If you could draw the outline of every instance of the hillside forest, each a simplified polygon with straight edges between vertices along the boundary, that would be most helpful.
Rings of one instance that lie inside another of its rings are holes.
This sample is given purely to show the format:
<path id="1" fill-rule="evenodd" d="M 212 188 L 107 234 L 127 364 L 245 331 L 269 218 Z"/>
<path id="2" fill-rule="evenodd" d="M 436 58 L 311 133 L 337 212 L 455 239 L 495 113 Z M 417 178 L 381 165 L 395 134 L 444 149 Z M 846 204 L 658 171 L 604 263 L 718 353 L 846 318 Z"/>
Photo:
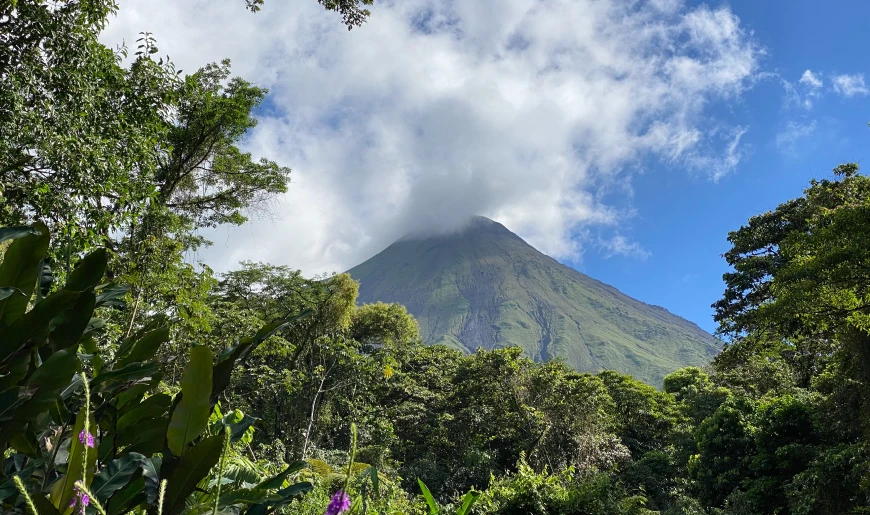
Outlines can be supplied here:
<path id="1" fill-rule="evenodd" d="M 714 307 L 724 347 L 708 367 L 673 370 L 658 388 L 617 372 L 579 373 L 558 360 L 534 363 L 517 347 L 467 354 L 442 346 L 421 344 L 418 325 L 401 304 L 356 304 L 359 285 L 346 274 L 309 278 L 289 266 L 249 262 L 221 275 L 189 257 L 209 244 L 202 230 L 247 222 L 290 186 L 287 164 L 256 158 L 239 148 L 267 91 L 233 74 L 230 62 L 206 63 L 197 71 L 179 71 L 147 32 L 130 49 L 104 47 L 98 37 L 118 7 L 110 0 L 0 1 L 0 343 L 0 512 L 45 515 L 98 514 L 406 514 L 515 515 L 632 514 L 701 515 L 870 513 L 870 181 L 853 163 L 836 166 L 831 176 L 811 182 L 803 194 L 751 219 L 728 235 L 726 290 Z M 368 0 L 318 0 L 350 29 L 366 21 Z M 251 11 L 268 10 L 261 0 L 246 0 Z"/>

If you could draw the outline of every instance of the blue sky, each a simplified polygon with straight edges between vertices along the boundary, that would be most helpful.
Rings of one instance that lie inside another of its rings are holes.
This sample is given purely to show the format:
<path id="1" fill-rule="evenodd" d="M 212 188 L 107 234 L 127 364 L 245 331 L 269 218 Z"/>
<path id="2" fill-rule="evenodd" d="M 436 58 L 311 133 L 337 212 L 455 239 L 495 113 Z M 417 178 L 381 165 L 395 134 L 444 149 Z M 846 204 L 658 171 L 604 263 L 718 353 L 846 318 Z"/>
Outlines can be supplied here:
<path id="1" fill-rule="evenodd" d="M 267 1 L 260 14 L 247 13 L 241 0 L 197 0 L 195 7 L 173 0 L 121 0 L 119 14 L 102 36 L 108 45 L 135 40 L 139 31 L 150 31 L 178 67 L 187 71 L 229 57 L 235 73 L 270 90 L 257 127 L 246 137 L 246 150 L 293 168 L 288 194 L 259 207 L 250 224 L 207 232 L 215 244 L 196 256 L 218 271 L 229 270 L 245 259 L 285 264 L 311 275 L 348 270 L 404 234 L 454 230 L 475 214 L 493 217 L 546 253 L 643 301 L 660 305 L 713 331 L 710 306 L 721 294 L 727 234 L 751 217 L 799 194 L 810 178 L 826 175 L 837 163 L 862 160 L 870 135 L 870 70 L 866 56 L 870 2 L 856 0 L 831 2 L 748 0 L 731 3 L 677 0 L 376 0 L 367 24 L 350 32 L 314 0 L 292 2 Z"/>
<path id="2" fill-rule="evenodd" d="M 741 140 L 751 148 L 734 171 L 714 183 L 703 177 L 688 178 L 673 174 L 667 166 L 655 165 L 633 180 L 634 197 L 630 201 L 638 214 L 621 229 L 626 237 L 639 243 L 649 254 L 645 260 L 634 256 L 607 256 L 606 252 L 586 251 L 581 260 L 564 260 L 570 265 L 646 302 L 661 305 L 711 331 L 715 330 L 710 305 L 720 297 L 724 288 L 720 276 L 728 269 L 721 254 L 728 250 L 727 233 L 740 227 L 749 217 L 773 209 L 780 203 L 800 195 L 812 178 L 830 177 L 830 170 L 842 162 L 865 163 L 870 149 L 870 96 L 858 93 L 848 98 L 826 90 L 813 100 L 811 110 L 789 102 L 782 79 L 797 83 L 806 69 L 821 75 L 825 90 L 831 86 L 831 77 L 839 73 L 862 73 L 870 79 L 870 63 L 865 56 L 870 43 L 865 21 L 870 19 L 870 2 L 856 1 L 823 2 L 778 0 L 732 2 L 731 8 L 766 51 L 761 63 L 766 71 L 779 75 L 760 80 L 740 101 L 716 106 L 716 112 L 750 128 Z M 794 124 L 815 129 L 800 136 L 793 145 L 783 143 L 783 137 Z"/>

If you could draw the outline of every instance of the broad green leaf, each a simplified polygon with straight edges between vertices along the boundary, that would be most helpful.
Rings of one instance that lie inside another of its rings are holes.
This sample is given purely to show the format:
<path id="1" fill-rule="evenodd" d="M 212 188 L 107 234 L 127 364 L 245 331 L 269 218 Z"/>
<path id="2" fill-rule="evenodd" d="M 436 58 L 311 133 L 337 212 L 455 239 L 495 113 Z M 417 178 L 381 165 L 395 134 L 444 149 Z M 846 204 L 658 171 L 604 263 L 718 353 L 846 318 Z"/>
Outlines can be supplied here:
<path id="1" fill-rule="evenodd" d="M 99 295 L 96 296 L 96 307 L 102 307 L 106 306 L 111 307 L 123 307 L 127 304 L 123 299 L 125 295 L 129 292 L 131 288 L 125 285 L 118 285 L 111 283 L 112 284 L 101 286 Z"/>
<path id="2" fill-rule="evenodd" d="M 230 505 L 239 504 L 254 504 L 263 503 L 269 501 L 276 501 L 281 500 L 281 496 L 275 493 L 271 493 L 267 490 L 255 489 L 240 489 L 235 491 L 221 495 L 218 502 L 218 506 L 222 508 Z"/>
<path id="3" fill-rule="evenodd" d="M 418 479 L 418 483 L 421 489 L 423 495 L 426 502 L 429 507 L 429 515 L 436 515 L 438 512 L 438 506 L 434 498 L 429 490 L 422 480 Z"/>
<path id="4" fill-rule="evenodd" d="M 128 351 L 118 359 L 115 366 L 119 368 L 138 362 L 146 361 L 152 358 L 156 353 L 161 345 L 168 341 L 169 337 L 169 331 L 168 327 L 161 327 L 145 334 L 131 345 Z"/>
<path id="5" fill-rule="evenodd" d="M 126 485 L 137 471 L 140 469 L 140 461 L 146 457 L 136 453 L 130 453 L 128 455 L 110 462 L 99 474 L 95 475 L 93 481 L 90 486 L 90 490 L 101 503 L 105 503 L 114 493 Z"/>
<path id="6" fill-rule="evenodd" d="M 92 292 L 74 293 L 79 296 L 71 310 L 67 310 L 56 320 L 52 321 L 53 328 L 49 334 L 49 341 L 51 348 L 55 351 L 71 347 L 78 343 L 91 321 L 95 307 L 95 298 Z M 66 294 L 70 292 L 59 292 L 54 295 Z"/>
<path id="7" fill-rule="evenodd" d="M 275 476 L 264 481 L 257 485 L 254 489 L 263 490 L 271 490 L 281 487 L 288 476 L 301 470 L 307 467 L 308 463 L 304 461 L 298 461 L 291 464 L 283 471 Z"/>
<path id="8" fill-rule="evenodd" d="M 57 508 L 47 499 L 43 493 L 39 492 L 31 493 L 31 498 L 40 515 L 61 515 Z"/>
<path id="9" fill-rule="evenodd" d="M 42 345 L 48 336 L 51 326 L 51 321 L 60 314 L 74 307 L 79 298 L 80 294 L 76 292 L 59 292 L 48 297 L 23 316 L 19 317 L 14 321 L 6 332 L 0 346 L 0 356 L 10 356 L 27 347 Z"/>
<path id="10" fill-rule="evenodd" d="M 82 409 L 77 416 L 70 437 L 69 458 L 65 474 L 52 485 L 50 498 L 54 506 L 62 511 L 68 510 L 70 500 L 74 494 L 74 483 L 82 479 L 84 468 L 82 458 L 82 444 L 79 439 L 79 435 L 83 430 L 86 413 Z M 97 457 L 96 449 L 89 449 L 88 456 L 87 472 L 85 483 L 90 485 L 93 475 Z M 91 433 L 95 435 L 97 428 L 92 414 L 89 423 Z"/>
<path id="11" fill-rule="evenodd" d="M 33 472 L 42 467 L 47 460 L 44 458 L 29 461 L 27 467 L 16 471 L 12 471 L 10 475 L 0 481 L 0 500 L 4 499 L 14 494 L 17 490 L 14 481 L 14 477 L 18 477 L 23 480 L 29 478 L 33 473 Z"/>
<path id="12" fill-rule="evenodd" d="M 23 226 L 17 226 L 13 227 L 4 227 L 0 228 L 0 243 L 4 242 L 10 239 L 20 238 L 31 235 L 38 235 L 39 231 L 33 227 Z"/>
<path id="13" fill-rule="evenodd" d="M 238 422 L 234 422 L 235 412 L 231 412 L 222 418 L 222 422 L 230 432 L 231 438 L 231 442 L 235 442 L 242 438 L 246 432 L 258 419 L 250 416 L 246 414 L 242 415 L 242 419 Z"/>
<path id="14" fill-rule="evenodd" d="M 14 294 L 21 295 L 23 296 L 23 293 L 19 290 L 15 288 L 9 287 L 2 287 L 0 290 L 0 300 L 5 299 L 9 297 Z"/>
<path id="15" fill-rule="evenodd" d="M 90 291 L 99 284 L 104 275 L 107 264 L 107 249 L 101 248 L 90 253 L 78 262 L 70 273 L 64 289 L 72 291 Z"/>
<path id="16" fill-rule="evenodd" d="M 159 371 L 159 364 L 150 362 L 148 363 L 133 363 L 122 368 L 101 373 L 91 381 L 90 386 L 93 391 L 109 391 L 113 387 L 133 381 L 153 376 Z"/>
<path id="17" fill-rule="evenodd" d="M 307 310 L 297 315 L 262 327 L 254 337 L 244 339 L 236 346 L 226 351 L 219 356 L 218 362 L 214 368 L 213 382 L 211 394 L 211 402 L 216 403 L 219 396 L 229 384 L 232 372 L 237 360 L 244 358 L 264 341 L 289 325 L 310 315 L 313 311 Z"/>
<path id="18" fill-rule="evenodd" d="M 32 227 L 39 233 L 32 233 L 19 238 L 12 242 L 4 254 L 2 264 L 0 264 L 0 286 L 17 289 L 23 295 L 12 295 L 0 300 L 0 320 L 7 325 L 11 324 L 14 320 L 23 315 L 35 287 L 41 263 L 48 249 L 49 243 L 49 233 L 47 227 L 39 222 Z"/>
<path id="19" fill-rule="evenodd" d="M 143 401 L 136 407 L 128 411 L 117 420 L 116 429 L 120 432 L 144 419 L 149 418 L 161 417 L 170 410 L 171 402 L 171 397 L 167 394 L 158 394 L 149 397 Z"/>
<path id="20" fill-rule="evenodd" d="M 21 406 L 16 412 L 15 417 L 21 421 L 27 421 L 48 410 L 55 401 L 62 390 L 69 385 L 74 375 L 78 370 L 78 360 L 75 354 L 69 350 L 63 350 L 53 354 L 40 366 L 36 370 L 27 381 L 27 385 L 36 388 L 36 393 L 29 401 Z"/>
<path id="21" fill-rule="evenodd" d="M 110 500 L 105 506 L 106 510 L 109 515 L 121 515 L 129 512 L 132 507 L 142 503 L 145 499 L 145 478 L 140 476 L 116 492 L 112 496 Z"/>
<path id="22" fill-rule="evenodd" d="M 215 435 L 201 441 L 189 449 L 180 459 L 168 480 L 164 503 L 163 514 L 176 515 L 184 509 L 186 499 L 195 489 L 198 482 L 208 475 L 213 466 L 217 463 L 223 450 L 224 435 Z"/>
<path id="23" fill-rule="evenodd" d="M 480 493 L 472 490 L 466 493 L 463 499 L 462 504 L 458 510 L 457 509 L 456 515 L 469 515 L 471 508 L 480 496 Z"/>
<path id="24" fill-rule="evenodd" d="M 211 407 L 210 399 L 212 380 L 212 352 L 205 346 L 198 346 L 191 350 L 190 359 L 182 375 L 181 382 L 181 399 L 172 414 L 167 433 L 168 446 L 172 453 L 178 456 L 183 456 L 186 445 L 198 437 L 207 426 Z"/>

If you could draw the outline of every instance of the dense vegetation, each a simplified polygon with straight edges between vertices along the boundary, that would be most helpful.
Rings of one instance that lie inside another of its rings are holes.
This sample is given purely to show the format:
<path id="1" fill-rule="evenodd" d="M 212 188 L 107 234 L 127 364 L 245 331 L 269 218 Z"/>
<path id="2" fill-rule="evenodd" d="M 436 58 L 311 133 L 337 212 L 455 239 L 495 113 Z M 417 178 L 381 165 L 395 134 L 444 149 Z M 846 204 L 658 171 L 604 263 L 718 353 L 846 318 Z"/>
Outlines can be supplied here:
<path id="1" fill-rule="evenodd" d="M 158 54 L 148 33 L 129 63 L 96 40 L 114 5 L 102 0 L 48 3 L 20 0 L 0 4 L 0 179 L 3 189 L 0 278 L 0 510 L 5 513 L 72 514 L 290 513 L 469 514 L 819 514 L 870 513 L 870 181 L 852 164 L 839 166 L 831 179 L 812 182 L 805 194 L 755 218 L 730 235 L 725 295 L 714 307 L 726 347 L 707 369 L 685 368 L 665 376 L 661 390 L 616 372 L 578 373 L 559 361 L 534 363 L 518 347 L 464 354 L 445 346 L 421 346 L 416 321 L 398 304 L 356 305 L 358 285 L 348 275 L 310 279 L 289 268 L 252 262 L 217 277 L 206 265 L 185 261 L 185 252 L 206 244 L 197 228 L 239 223 L 286 187 L 290 170 L 268 160 L 256 160 L 237 147 L 266 91 L 231 75 L 229 63 L 213 64 L 184 77 Z M 364 20 L 363 2 L 321 2 L 351 22 Z"/>
<path id="2" fill-rule="evenodd" d="M 425 237 L 405 236 L 375 256 L 348 271 L 360 284 L 361 303 L 394 302 L 404 305 L 418 320 L 422 341 L 432 344 L 443 344 L 469 353 L 481 348 L 491 350 L 508 346 L 521 346 L 528 355 L 538 361 L 559 358 L 578 371 L 596 371 L 606 368 L 616 369 L 659 387 L 665 375 L 683 366 L 705 366 L 721 349 L 721 342 L 692 323 L 661 308 L 638 301 L 541 253 L 502 225 L 483 217 L 473 217 L 466 227 L 450 234 Z"/>

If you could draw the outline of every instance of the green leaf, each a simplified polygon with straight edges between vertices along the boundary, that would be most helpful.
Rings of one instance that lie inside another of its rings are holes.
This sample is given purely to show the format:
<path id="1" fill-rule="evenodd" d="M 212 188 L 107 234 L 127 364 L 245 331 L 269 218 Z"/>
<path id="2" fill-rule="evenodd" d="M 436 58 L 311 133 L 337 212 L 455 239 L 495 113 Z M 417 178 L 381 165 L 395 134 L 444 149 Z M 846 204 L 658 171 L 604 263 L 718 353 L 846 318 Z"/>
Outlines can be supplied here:
<path id="1" fill-rule="evenodd" d="M 231 442 L 235 442 L 242 438 L 247 430 L 259 419 L 245 414 L 243 415 L 241 420 L 235 423 L 234 420 L 236 415 L 234 410 L 223 417 L 222 422 L 230 433 L 231 437 Z"/>
<path id="2" fill-rule="evenodd" d="M 9 287 L 2 287 L 0 290 L 0 300 L 5 299 L 9 297 L 14 294 L 23 295 L 21 291 L 15 288 Z"/>
<path id="3" fill-rule="evenodd" d="M 103 248 L 92 252 L 79 261 L 69 275 L 64 289 L 72 291 L 90 291 L 99 284 L 104 275 L 107 264 L 107 250 Z"/>
<path id="4" fill-rule="evenodd" d="M 181 399 L 173 412 L 167 432 L 167 438 L 169 449 L 177 456 L 183 456 L 186 445 L 198 437 L 207 426 L 211 408 L 210 398 L 212 381 L 212 352 L 205 346 L 198 346 L 191 349 L 190 360 L 185 368 L 180 382 L 181 386 Z"/>
<path id="5" fill-rule="evenodd" d="M 38 304 L 29 312 L 15 320 L 6 332 L 0 346 L 0 356 L 5 357 L 13 355 L 28 347 L 41 345 L 49 335 L 51 321 L 63 312 L 72 308 L 78 300 L 80 294 L 76 292 L 67 292 L 63 291 L 50 296 Z"/>
<path id="6" fill-rule="evenodd" d="M 112 307 L 123 307 L 127 304 L 123 299 L 126 294 L 131 290 L 130 286 L 124 285 L 117 285 L 113 283 L 101 287 L 100 293 L 96 297 L 96 306 L 99 307 L 107 306 Z"/>
<path id="7" fill-rule="evenodd" d="M 129 512 L 132 507 L 142 503 L 145 499 L 145 481 L 144 477 L 138 477 L 132 481 L 127 485 L 115 493 L 107 504 L 106 508 L 109 515 L 121 515 Z"/>
<path id="8" fill-rule="evenodd" d="M 307 310 L 297 315 L 262 327 L 254 337 L 244 339 L 236 346 L 226 351 L 219 356 L 218 362 L 214 368 L 213 382 L 211 396 L 211 402 L 216 403 L 219 396 L 229 384 L 232 372 L 237 360 L 244 358 L 264 341 L 292 323 L 309 316 L 313 311 Z"/>
<path id="9" fill-rule="evenodd" d="M 127 484 L 140 467 L 140 460 L 145 459 L 143 455 L 135 453 L 131 453 L 124 457 L 111 461 L 101 472 L 95 476 L 90 486 L 90 490 L 101 503 L 106 503 L 109 498 L 117 491 Z"/>
<path id="10" fill-rule="evenodd" d="M 78 414 L 70 436 L 69 460 L 67 465 L 66 472 L 61 478 L 52 485 L 50 497 L 53 505 L 57 508 L 63 510 L 67 508 L 74 493 L 75 482 L 82 479 L 84 470 L 82 451 L 82 444 L 77 436 L 83 431 L 85 416 L 90 416 L 89 427 L 92 434 L 96 432 L 96 425 L 92 415 L 81 410 Z M 87 472 L 85 483 L 90 485 L 93 475 L 97 457 L 96 448 L 88 452 Z"/>
<path id="11" fill-rule="evenodd" d="M 160 346 L 169 340 L 169 327 L 161 327 L 145 334 L 131 344 L 126 353 L 119 358 L 115 366 L 119 368 L 137 362 L 146 361 L 152 358 L 159 349 Z"/>
<path id="12" fill-rule="evenodd" d="M 473 490 L 466 493 L 463 499 L 462 504 L 458 510 L 457 509 L 456 515 L 469 515 L 471 508 L 480 496 L 480 492 L 474 491 Z"/>
<path id="13" fill-rule="evenodd" d="M 133 425 L 147 418 L 159 418 L 164 416 L 169 410 L 171 406 L 171 397 L 167 394 L 157 394 L 146 399 L 134 408 L 128 411 L 117 420 L 116 429 L 120 432 Z"/>
<path id="14" fill-rule="evenodd" d="M 375 495 L 379 495 L 379 479 L 377 467 L 373 466 L 369 468 L 369 472 L 372 485 Z"/>
<path id="15" fill-rule="evenodd" d="M 21 421 L 29 420 L 48 410 L 55 401 L 62 390 L 69 385 L 74 375 L 78 370 L 78 360 L 76 354 L 69 350 L 63 350 L 53 354 L 40 366 L 36 370 L 27 381 L 27 386 L 36 387 L 36 394 L 16 411 L 15 418 Z"/>
<path id="16" fill-rule="evenodd" d="M 276 501 L 281 500 L 281 496 L 275 493 L 271 493 L 267 490 L 255 489 L 241 489 L 221 495 L 218 502 L 220 508 L 236 504 L 257 504 L 269 501 Z"/>
<path id="17" fill-rule="evenodd" d="M 431 493 L 422 480 L 418 479 L 418 483 L 421 489 L 423 495 L 426 502 L 429 507 L 429 515 L 436 515 L 438 512 L 438 506 L 434 498 Z"/>
<path id="18" fill-rule="evenodd" d="M 150 362 L 148 363 L 134 363 L 119 369 L 101 373 L 91 381 L 90 386 L 92 390 L 104 392 L 112 389 L 120 384 L 125 384 L 129 382 L 153 376 L 159 371 L 159 364 Z"/>
<path id="19" fill-rule="evenodd" d="M 17 289 L 22 295 L 12 295 L 0 300 L 0 320 L 9 326 L 14 320 L 23 315 L 35 287 L 42 259 L 44 258 L 49 246 L 49 233 L 47 228 L 44 224 L 38 223 L 33 226 L 38 233 L 32 233 L 16 239 L 7 249 L 0 265 L 0 286 Z"/>
<path id="20" fill-rule="evenodd" d="M 304 461 L 298 461 L 289 465 L 285 470 L 273 477 L 262 482 L 255 487 L 255 489 L 262 490 L 271 490 L 281 487 L 288 476 L 301 470 L 307 467 L 308 463 Z"/>
<path id="21" fill-rule="evenodd" d="M 40 492 L 31 493 L 31 498 L 37 510 L 39 515 L 61 515 L 59 510 L 53 506 L 49 500 Z"/>
<path id="22" fill-rule="evenodd" d="M 90 323 L 95 307 L 95 298 L 92 292 L 74 293 L 79 296 L 73 307 L 65 312 L 56 320 L 52 322 L 54 326 L 49 335 L 49 343 L 54 351 L 71 347 L 78 343 Z M 65 294 L 71 294 L 63 291 L 51 296 Z"/>
<path id="23" fill-rule="evenodd" d="M 192 447 L 184 454 L 168 479 L 168 483 L 164 500 L 164 514 L 175 515 L 181 512 L 184 508 L 187 497 L 195 490 L 197 483 L 209 474 L 210 470 L 218 461 L 223 451 L 224 435 L 215 435 L 201 441 Z"/>
<path id="24" fill-rule="evenodd" d="M 10 239 L 16 239 L 31 235 L 39 235 L 39 230 L 26 226 L 16 226 L 14 227 L 6 227 L 0 228 L 0 243 L 4 242 Z"/>

